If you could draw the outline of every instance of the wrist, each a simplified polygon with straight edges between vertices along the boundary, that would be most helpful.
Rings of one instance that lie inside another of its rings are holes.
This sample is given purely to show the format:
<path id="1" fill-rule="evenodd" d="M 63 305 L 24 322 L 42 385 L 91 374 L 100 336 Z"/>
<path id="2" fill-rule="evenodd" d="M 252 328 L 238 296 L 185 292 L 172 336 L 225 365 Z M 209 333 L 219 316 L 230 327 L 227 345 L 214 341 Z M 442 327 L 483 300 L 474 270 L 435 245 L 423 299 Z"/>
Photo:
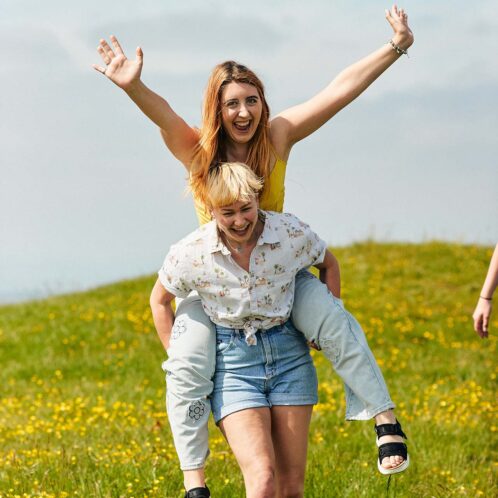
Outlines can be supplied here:
<path id="1" fill-rule="evenodd" d="M 393 37 L 392 38 L 392 42 L 393 40 L 394 44 L 401 48 L 401 49 L 406 50 L 413 44 L 413 36 L 410 31 L 405 33 L 395 33 Z"/>
<path id="2" fill-rule="evenodd" d="M 485 301 L 491 302 L 493 298 L 491 297 L 493 296 L 488 297 L 485 295 L 481 295 L 478 297 L 482 300 L 486 300 Z"/>
<path id="3" fill-rule="evenodd" d="M 123 90 L 131 97 L 132 97 L 138 94 L 144 87 L 144 85 L 140 78 L 136 80 L 127 85 L 122 87 Z"/>

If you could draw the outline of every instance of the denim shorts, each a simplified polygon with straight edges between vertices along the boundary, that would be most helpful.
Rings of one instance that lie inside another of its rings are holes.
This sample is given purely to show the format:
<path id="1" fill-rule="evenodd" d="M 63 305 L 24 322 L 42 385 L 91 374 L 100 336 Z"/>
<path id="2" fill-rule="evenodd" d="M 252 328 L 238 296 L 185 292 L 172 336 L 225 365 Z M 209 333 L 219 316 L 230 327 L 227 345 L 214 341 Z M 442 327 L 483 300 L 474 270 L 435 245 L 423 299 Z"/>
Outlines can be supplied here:
<path id="1" fill-rule="evenodd" d="M 216 424 L 226 416 L 238 411 L 251 408 L 270 407 L 277 405 L 315 405 L 318 401 L 316 371 L 311 358 L 309 347 L 302 333 L 298 331 L 289 319 L 285 324 L 256 332 L 257 344 L 251 346 L 246 343 L 243 330 L 231 329 L 216 325 L 216 366 L 214 378 L 214 388 L 211 398 L 211 406 Z"/>

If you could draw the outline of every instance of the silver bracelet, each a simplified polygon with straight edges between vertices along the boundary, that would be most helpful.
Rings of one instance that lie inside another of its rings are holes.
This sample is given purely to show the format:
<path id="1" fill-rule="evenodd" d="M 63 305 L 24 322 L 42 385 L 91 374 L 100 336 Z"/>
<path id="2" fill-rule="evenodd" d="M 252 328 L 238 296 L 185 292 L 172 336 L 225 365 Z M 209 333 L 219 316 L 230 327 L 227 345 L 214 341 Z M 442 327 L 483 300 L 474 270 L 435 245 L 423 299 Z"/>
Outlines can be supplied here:
<path id="1" fill-rule="evenodd" d="M 391 38 L 388 42 L 391 46 L 394 51 L 399 55 L 407 55 L 408 57 L 408 53 L 407 50 L 403 49 L 397 45 L 396 45 L 392 39 Z"/>

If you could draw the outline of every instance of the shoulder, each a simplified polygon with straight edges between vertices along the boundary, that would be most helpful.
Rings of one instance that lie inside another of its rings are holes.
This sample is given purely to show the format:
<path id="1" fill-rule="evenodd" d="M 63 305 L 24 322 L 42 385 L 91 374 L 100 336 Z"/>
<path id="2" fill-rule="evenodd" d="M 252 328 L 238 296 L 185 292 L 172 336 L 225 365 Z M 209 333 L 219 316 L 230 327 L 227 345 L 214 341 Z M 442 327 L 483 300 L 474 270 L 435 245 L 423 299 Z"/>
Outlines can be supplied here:
<path id="1" fill-rule="evenodd" d="M 214 228 L 214 222 L 210 222 L 203 225 L 180 240 L 171 246 L 168 256 L 187 258 L 190 256 L 194 256 L 200 253 L 204 252 Z"/>
<path id="2" fill-rule="evenodd" d="M 263 211 L 268 227 L 269 233 L 274 233 L 273 237 L 283 244 L 295 241 L 299 239 L 304 239 L 309 238 L 311 231 L 308 225 L 292 214 L 288 213 L 281 213 L 269 211 Z"/>
<path id="3" fill-rule="evenodd" d="M 295 214 L 288 213 L 266 212 L 269 221 L 273 227 L 278 230 L 285 232 L 291 231 L 294 232 L 302 232 L 310 230 L 309 225 L 304 222 L 294 215 Z"/>
<path id="4" fill-rule="evenodd" d="M 287 163 L 291 148 L 291 146 L 289 139 L 291 126 L 288 121 L 278 115 L 270 120 L 270 140 L 277 156 Z"/>

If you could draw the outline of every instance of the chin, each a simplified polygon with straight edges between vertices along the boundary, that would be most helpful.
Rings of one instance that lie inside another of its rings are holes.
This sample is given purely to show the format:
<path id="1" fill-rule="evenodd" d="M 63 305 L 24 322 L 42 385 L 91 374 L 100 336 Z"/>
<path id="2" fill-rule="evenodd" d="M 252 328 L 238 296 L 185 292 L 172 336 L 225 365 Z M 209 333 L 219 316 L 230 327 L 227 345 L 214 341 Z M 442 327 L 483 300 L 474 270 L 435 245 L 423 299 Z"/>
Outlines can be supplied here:
<path id="1" fill-rule="evenodd" d="M 253 135 L 249 136 L 248 134 L 248 136 L 238 137 L 232 137 L 232 139 L 234 143 L 245 144 L 249 142 L 250 142 L 253 137 Z"/>
<path id="2" fill-rule="evenodd" d="M 232 140 L 237 143 L 247 143 L 251 141 L 254 138 L 256 130 L 250 130 L 246 133 L 242 134 L 238 134 L 232 133 L 231 136 Z"/>

